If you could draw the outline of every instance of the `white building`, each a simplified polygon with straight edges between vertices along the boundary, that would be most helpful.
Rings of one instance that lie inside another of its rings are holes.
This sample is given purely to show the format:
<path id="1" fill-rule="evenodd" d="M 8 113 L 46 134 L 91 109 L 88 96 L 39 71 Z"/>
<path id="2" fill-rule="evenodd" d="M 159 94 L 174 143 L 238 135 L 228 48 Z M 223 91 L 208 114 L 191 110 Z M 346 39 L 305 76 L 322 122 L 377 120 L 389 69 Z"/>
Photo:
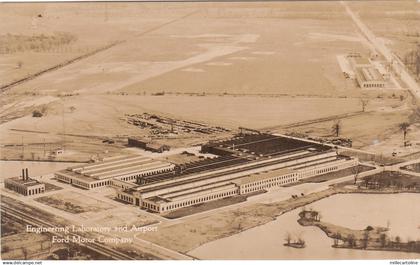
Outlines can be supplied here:
<path id="1" fill-rule="evenodd" d="M 104 159 L 104 161 L 85 165 L 71 167 L 55 173 L 56 179 L 73 185 L 81 188 L 88 189 L 112 185 L 123 188 L 129 187 L 131 185 L 126 183 L 132 183 L 136 181 L 136 178 L 150 174 L 155 174 L 169 172 L 174 169 L 175 165 L 171 163 L 152 159 L 147 157 L 136 155 L 129 156 L 121 156 Z"/>

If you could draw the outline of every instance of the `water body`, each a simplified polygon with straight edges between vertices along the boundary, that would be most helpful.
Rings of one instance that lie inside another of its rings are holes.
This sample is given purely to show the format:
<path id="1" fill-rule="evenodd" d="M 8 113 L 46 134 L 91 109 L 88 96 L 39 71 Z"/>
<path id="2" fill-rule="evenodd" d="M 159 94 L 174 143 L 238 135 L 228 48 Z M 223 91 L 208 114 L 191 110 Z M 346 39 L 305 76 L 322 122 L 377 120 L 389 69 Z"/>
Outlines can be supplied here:
<path id="1" fill-rule="evenodd" d="M 0 180 L 3 181 L 3 179 L 11 177 L 20 176 L 22 168 L 28 168 L 30 176 L 41 176 L 47 174 L 53 173 L 56 171 L 61 170 L 73 165 L 76 165 L 77 163 L 53 162 L 44 162 L 22 161 L 0 161 Z"/>
<path id="2" fill-rule="evenodd" d="M 298 215 L 300 208 L 280 216 L 277 220 L 232 236 L 204 244 L 188 253 L 201 259 L 398 259 L 409 259 L 420 258 L 420 254 L 414 253 L 356 250 L 332 248 L 333 240 L 327 237 L 323 231 L 316 227 L 304 227 L 297 224 Z M 339 194 L 305 206 L 321 212 L 323 221 L 356 229 L 364 229 L 367 225 L 378 226 L 386 226 L 390 223 L 390 235 L 399 235 L 403 241 L 409 239 L 420 239 L 420 213 L 419 209 L 420 201 L 420 194 Z M 303 249 L 296 249 L 283 246 L 285 236 L 288 231 L 294 236 L 301 236 L 306 242 L 307 246 Z"/>

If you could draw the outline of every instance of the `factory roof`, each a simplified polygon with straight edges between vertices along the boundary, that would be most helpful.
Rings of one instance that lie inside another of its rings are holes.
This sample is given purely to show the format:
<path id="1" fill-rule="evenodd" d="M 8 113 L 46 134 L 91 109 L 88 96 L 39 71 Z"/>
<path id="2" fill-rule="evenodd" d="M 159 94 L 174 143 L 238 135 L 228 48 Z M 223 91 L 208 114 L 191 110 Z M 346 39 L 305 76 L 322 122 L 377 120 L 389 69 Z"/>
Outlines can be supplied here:
<path id="1" fill-rule="evenodd" d="M 296 172 L 297 171 L 292 170 L 288 168 L 280 168 L 282 169 L 272 170 L 268 171 L 254 174 L 248 176 L 232 181 L 232 183 L 234 183 L 238 185 L 242 185 L 255 182 L 280 176 L 282 176 Z"/>
<path id="2" fill-rule="evenodd" d="M 364 82 L 374 81 L 378 81 L 383 82 L 384 80 L 383 76 L 381 74 L 376 68 L 370 67 L 359 67 L 361 68 L 356 68 L 356 72 L 358 77 Z"/>
<path id="3" fill-rule="evenodd" d="M 230 183 L 225 184 L 214 187 L 212 187 L 191 192 L 174 196 L 170 196 L 171 194 L 166 195 L 166 196 L 162 195 L 158 196 L 149 197 L 144 201 L 150 201 L 155 203 L 170 202 L 174 202 L 179 201 L 193 197 L 197 197 L 206 195 L 207 194 L 212 194 L 219 191 L 230 190 L 236 187 L 235 185 Z"/>
<path id="4" fill-rule="evenodd" d="M 87 177 L 93 179 L 93 181 L 97 180 L 104 179 L 132 174 L 137 172 L 141 173 L 143 171 L 164 169 L 175 165 L 171 164 L 171 163 L 153 159 L 142 156 L 137 155 L 133 156 L 122 156 L 115 158 L 111 158 L 106 161 L 73 167 L 67 169 L 59 172 L 74 177 L 80 176 L 81 177 Z"/>
<path id="5" fill-rule="evenodd" d="M 370 65 L 371 63 L 369 59 L 365 57 L 352 57 L 352 59 L 356 65 Z"/>
<path id="6" fill-rule="evenodd" d="M 34 179 L 30 178 L 25 179 L 25 180 L 20 177 L 13 177 L 6 180 L 12 181 L 21 185 L 29 186 L 33 186 L 42 184 L 44 184 Z"/>
<path id="7" fill-rule="evenodd" d="M 76 172 L 66 170 L 62 170 L 55 173 L 66 177 L 78 180 L 85 183 L 92 183 L 98 181 L 98 179 L 96 179 L 82 175 L 83 174 L 74 173 Z"/>

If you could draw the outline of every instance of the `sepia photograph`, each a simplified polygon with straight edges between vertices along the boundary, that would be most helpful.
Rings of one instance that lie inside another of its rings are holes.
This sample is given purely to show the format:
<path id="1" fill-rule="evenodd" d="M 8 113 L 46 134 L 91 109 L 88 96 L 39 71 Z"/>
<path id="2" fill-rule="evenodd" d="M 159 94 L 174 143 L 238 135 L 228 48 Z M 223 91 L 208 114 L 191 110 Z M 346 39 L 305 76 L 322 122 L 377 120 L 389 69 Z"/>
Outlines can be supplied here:
<path id="1" fill-rule="evenodd" d="M 0 1 L 0 124 L 1 264 L 54 264 L 66 260 L 76 263 L 99 263 L 133 261 L 181 260 L 185 263 L 207 261 L 214 263 L 241 261 L 310 264 L 351 261 L 366 264 L 420 264 L 420 2 L 415 0 L 361 1 L 268 0 L 242 1 L 168 1 Z"/>

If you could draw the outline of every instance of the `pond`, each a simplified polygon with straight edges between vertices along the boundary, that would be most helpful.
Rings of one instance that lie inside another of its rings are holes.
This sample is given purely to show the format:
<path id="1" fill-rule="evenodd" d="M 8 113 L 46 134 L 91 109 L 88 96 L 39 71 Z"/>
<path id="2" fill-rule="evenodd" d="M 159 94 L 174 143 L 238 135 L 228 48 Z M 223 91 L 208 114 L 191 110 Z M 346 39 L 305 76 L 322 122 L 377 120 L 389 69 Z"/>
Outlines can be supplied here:
<path id="1" fill-rule="evenodd" d="M 420 254 L 414 253 L 375 251 L 340 249 L 332 248 L 333 240 L 317 227 L 302 227 L 297 222 L 298 214 L 301 209 L 297 209 L 280 216 L 274 221 L 229 237 L 217 240 L 203 245 L 187 253 L 201 259 L 395 259 L 399 258 L 404 259 L 420 258 Z M 420 239 L 420 194 L 339 194 L 319 201 L 306 206 L 307 209 L 312 208 L 320 212 L 323 221 L 356 229 L 364 229 L 368 225 L 385 227 L 390 224 L 390 235 L 399 235 L 403 241 L 410 239 Z M 302 237 L 306 242 L 307 246 L 303 249 L 297 249 L 283 246 L 286 233 L 290 233 L 294 237 Z"/>

